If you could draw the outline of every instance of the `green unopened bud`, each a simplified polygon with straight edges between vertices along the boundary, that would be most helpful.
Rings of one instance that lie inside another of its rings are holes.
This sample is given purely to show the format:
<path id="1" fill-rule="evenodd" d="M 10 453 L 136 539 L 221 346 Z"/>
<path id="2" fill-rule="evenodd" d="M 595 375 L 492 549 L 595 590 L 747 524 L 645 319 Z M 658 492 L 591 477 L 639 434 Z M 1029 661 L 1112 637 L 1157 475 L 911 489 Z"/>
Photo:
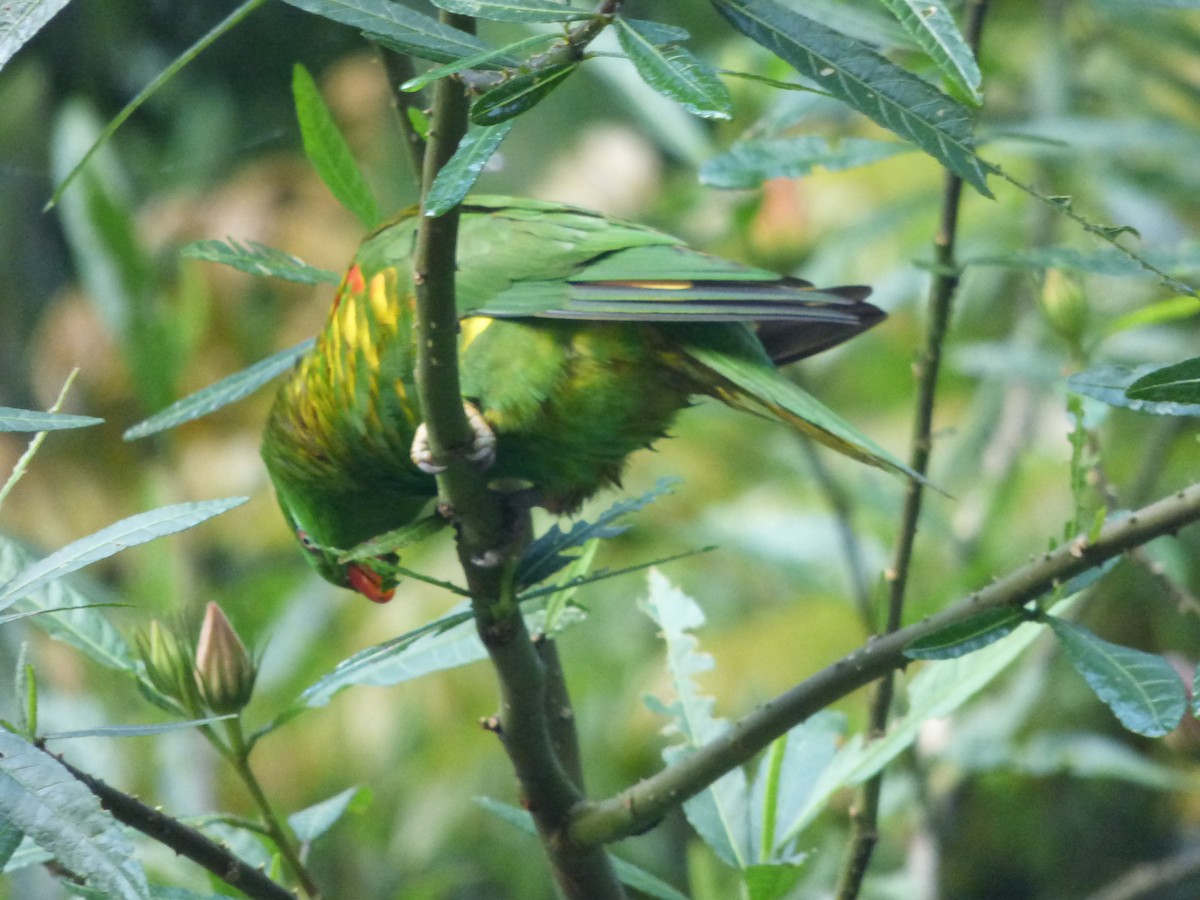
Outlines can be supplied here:
<path id="1" fill-rule="evenodd" d="M 1088 312 L 1087 300 L 1077 280 L 1056 269 L 1047 269 L 1041 297 L 1041 305 L 1052 328 L 1061 336 L 1074 345 L 1081 341 L 1086 327 Z"/>
<path id="2" fill-rule="evenodd" d="M 175 633 L 162 627 L 159 622 L 153 621 L 148 631 L 139 631 L 135 636 L 135 642 L 144 666 L 149 684 L 157 692 L 147 691 L 148 697 L 159 705 L 186 715 L 195 716 L 199 714 L 201 705 L 193 674 L 193 660 L 190 649 Z M 172 708 L 171 703 L 177 704 L 179 708 Z"/>
<path id="3" fill-rule="evenodd" d="M 207 606 L 195 655 L 195 682 L 208 708 L 218 714 L 238 712 L 248 703 L 252 694 L 257 674 L 255 663 L 224 613 L 216 603 L 210 602 Z"/>

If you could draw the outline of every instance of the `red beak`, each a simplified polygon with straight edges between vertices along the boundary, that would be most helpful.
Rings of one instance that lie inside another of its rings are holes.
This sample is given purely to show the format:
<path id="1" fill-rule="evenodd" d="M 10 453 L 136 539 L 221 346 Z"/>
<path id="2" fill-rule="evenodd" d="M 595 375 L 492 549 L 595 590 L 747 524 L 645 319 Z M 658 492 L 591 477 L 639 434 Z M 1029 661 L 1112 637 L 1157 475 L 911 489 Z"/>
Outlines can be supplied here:
<path id="1" fill-rule="evenodd" d="M 347 568 L 347 580 L 350 587 L 373 602 L 378 603 L 385 603 L 391 600 L 395 592 L 395 587 L 384 589 L 383 582 L 383 576 L 368 567 L 352 564 Z"/>

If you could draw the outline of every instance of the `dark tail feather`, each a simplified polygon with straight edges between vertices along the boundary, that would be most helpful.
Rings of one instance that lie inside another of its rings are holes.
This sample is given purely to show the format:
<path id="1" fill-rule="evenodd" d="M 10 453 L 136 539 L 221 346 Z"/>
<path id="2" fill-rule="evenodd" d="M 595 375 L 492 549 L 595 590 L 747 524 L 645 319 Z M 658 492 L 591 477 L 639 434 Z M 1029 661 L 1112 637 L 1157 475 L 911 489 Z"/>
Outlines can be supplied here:
<path id="1" fill-rule="evenodd" d="M 769 356 L 778 367 L 829 349 L 867 330 L 886 318 L 886 313 L 869 303 L 856 298 L 856 303 L 837 309 L 840 314 L 851 313 L 854 317 L 854 321 L 773 320 L 759 321 L 757 325 L 757 335 Z"/>

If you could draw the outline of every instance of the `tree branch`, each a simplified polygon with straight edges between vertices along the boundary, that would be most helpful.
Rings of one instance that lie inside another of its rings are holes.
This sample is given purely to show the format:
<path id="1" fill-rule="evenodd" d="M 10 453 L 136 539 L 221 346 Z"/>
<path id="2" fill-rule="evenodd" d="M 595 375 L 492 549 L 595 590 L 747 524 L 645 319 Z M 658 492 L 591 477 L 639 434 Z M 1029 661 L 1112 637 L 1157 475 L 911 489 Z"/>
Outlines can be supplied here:
<path id="1" fill-rule="evenodd" d="M 618 840 L 640 831 L 732 769 L 748 761 L 774 739 L 855 690 L 911 662 L 903 651 L 914 641 L 991 608 L 1024 605 L 1084 571 L 1156 537 L 1169 534 L 1200 520 L 1200 484 L 1195 484 L 1117 520 L 1106 523 L 1093 543 L 1082 536 L 1032 561 L 925 620 L 877 638 L 750 713 L 715 740 L 688 757 L 608 799 L 583 806 L 576 811 L 566 837 L 572 843 L 585 846 Z"/>

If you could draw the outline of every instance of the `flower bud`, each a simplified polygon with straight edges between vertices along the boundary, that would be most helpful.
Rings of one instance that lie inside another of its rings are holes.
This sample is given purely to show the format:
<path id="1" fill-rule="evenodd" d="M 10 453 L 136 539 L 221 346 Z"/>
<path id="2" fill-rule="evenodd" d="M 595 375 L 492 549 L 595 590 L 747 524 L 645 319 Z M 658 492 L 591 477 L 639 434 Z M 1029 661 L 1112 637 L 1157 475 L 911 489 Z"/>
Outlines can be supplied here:
<path id="1" fill-rule="evenodd" d="M 1088 314 L 1088 304 L 1081 287 L 1076 279 L 1056 269 L 1047 269 L 1041 297 L 1041 306 L 1051 327 L 1061 336 L 1073 344 L 1077 344 L 1082 338 L 1086 327 Z"/>
<path id="2" fill-rule="evenodd" d="M 157 704 L 172 711 L 194 716 L 199 714 L 201 705 L 193 674 L 193 662 L 190 649 L 175 633 L 162 627 L 159 622 L 153 621 L 148 631 L 139 631 L 134 638 L 150 685 L 158 692 L 158 696 L 148 691 L 148 696 Z M 163 697 L 177 705 L 178 709 L 163 701 Z"/>
<path id="3" fill-rule="evenodd" d="M 225 615 L 216 603 L 210 602 L 207 606 L 195 655 L 195 682 L 205 703 L 211 711 L 220 714 L 238 712 L 248 703 L 252 694 L 257 674 L 256 665 Z"/>

